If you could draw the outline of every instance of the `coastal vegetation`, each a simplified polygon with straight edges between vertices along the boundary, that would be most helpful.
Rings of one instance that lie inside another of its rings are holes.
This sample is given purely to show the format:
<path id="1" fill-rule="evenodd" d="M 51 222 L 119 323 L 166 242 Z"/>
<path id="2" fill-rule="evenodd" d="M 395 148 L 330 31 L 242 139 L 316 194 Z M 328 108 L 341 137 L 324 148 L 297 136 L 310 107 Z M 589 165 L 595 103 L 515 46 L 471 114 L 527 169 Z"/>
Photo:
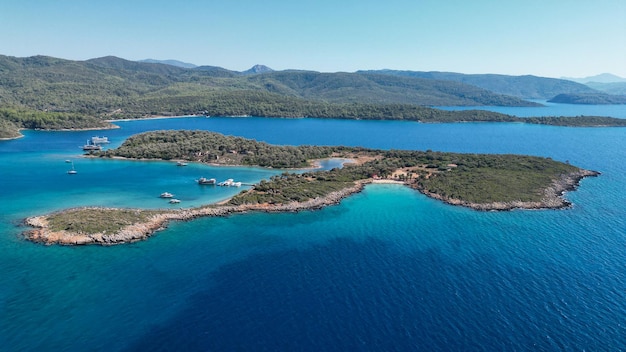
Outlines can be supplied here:
<path id="1" fill-rule="evenodd" d="M 376 156 L 373 160 L 356 165 L 350 165 L 332 170 L 302 173 L 286 173 L 272 177 L 269 181 L 263 181 L 250 191 L 239 194 L 231 200 L 229 204 L 268 203 L 272 204 L 293 201 L 304 201 L 339 189 L 357 181 L 369 179 L 387 179 L 399 181 L 426 194 L 445 200 L 453 200 L 468 204 L 482 204 L 516 202 L 541 202 L 545 195 L 544 189 L 561 176 L 574 172 L 579 169 L 570 165 L 543 158 L 513 155 L 492 155 L 445 153 L 436 152 L 360 150 L 361 155 Z"/>
<path id="2" fill-rule="evenodd" d="M 55 130 L 78 129 L 101 129 L 114 127 L 112 124 L 97 118 L 76 113 L 41 111 L 23 108 L 0 107 L 0 138 L 15 138 L 20 136 L 19 129 L 32 129 Z"/>
<path id="3" fill-rule="evenodd" d="M 336 150 L 342 150 L 338 148 L 314 146 L 277 146 L 240 137 L 228 136 L 217 133 L 205 131 L 184 131 L 156 131 L 139 134 L 128 138 L 119 148 L 93 152 L 93 155 L 107 157 L 120 157 L 138 159 L 157 159 L 170 160 L 174 159 L 228 165 L 250 165 L 279 168 L 299 168 L 309 166 L 309 161 L 313 159 L 327 158 Z"/>
<path id="4" fill-rule="evenodd" d="M 299 168 L 309 166 L 312 159 L 334 157 L 351 158 L 362 161 L 327 171 L 316 171 L 301 173 L 284 173 L 255 185 L 254 190 L 234 198 L 231 204 L 256 203 L 281 203 L 291 201 L 301 201 L 317 197 L 336 190 L 356 181 L 375 178 L 400 180 L 419 190 L 445 198 L 456 199 L 471 203 L 522 201 L 540 201 L 544 195 L 543 190 L 561 175 L 572 173 L 579 169 L 571 165 L 546 158 L 515 155 L 467 154 L 426 151 L 378 150 L 356 147 L 278 146 L 239 137 L 227 136 L 215 132 L 182 130 L 184 131 L 156 131 L 143 133 L 130 137 L 119 148 L 92 153 L 96 156 L 153 159 L 172 159 L 205 162 L 229 165 L 252 165 L 283 168 Z"/>
<path id="5" fill-rule="evenodd" d="M 611 104 L 626 104 L 626 95 L 614 95 L 603 93 L 590 93 L 584 94 L 580 93 L 578 94 L 560 94 L 556 96 L 549 100 L 549 102 L 571 104 L 590 104 L 594 105 Z"/>
<path id="6" fill-rule="evenodd" d="M 158 210 L 120 209 L 92 208 L 78 208 L 52 214 L 47 218 L 51 231 L 67 231 L 84 234 L 103 233 L 114 233 L 127 226 L 146 221 L 151 217 L 162 212 Z"/>
<path id="7" fill-rule="evenodd" d="M 600 127 L 604 126 L 609 127 L 622 127 L 626 126 L 626 119 L 612 118 L 611 117 L 597 116 L 556 117 L 549 117 L 536 117 L 524 118 L 524 122 L 532 124 L 536 124 L 558 126 L 581 127 Z"/>

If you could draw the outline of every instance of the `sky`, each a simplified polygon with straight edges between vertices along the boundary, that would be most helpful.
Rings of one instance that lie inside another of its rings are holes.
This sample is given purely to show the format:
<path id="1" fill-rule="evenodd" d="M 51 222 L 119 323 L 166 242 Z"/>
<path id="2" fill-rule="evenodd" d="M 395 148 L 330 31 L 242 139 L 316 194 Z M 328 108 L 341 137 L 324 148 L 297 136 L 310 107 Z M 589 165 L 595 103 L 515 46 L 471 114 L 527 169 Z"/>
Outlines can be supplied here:
<path id="1" fill-rule="evenodd" d="M 173 59 L 198 65 L 219 66 L 230 70 L 243 71 L 259 63 L 276 70 L 297 69 L 331 72 L 382 69 L 523 75 L 529 74 L 547 77 L 585 77 L 607 72 L 626 78 L 626 0 L 316 0 L 177 0 L 117 0 L 97 1 L 75 0 L 0 0 L 0 55 L 20 57 L 43 55 L 73 60 L 82 60 L 111 55 L 130 60 L 153 59 Z"/>

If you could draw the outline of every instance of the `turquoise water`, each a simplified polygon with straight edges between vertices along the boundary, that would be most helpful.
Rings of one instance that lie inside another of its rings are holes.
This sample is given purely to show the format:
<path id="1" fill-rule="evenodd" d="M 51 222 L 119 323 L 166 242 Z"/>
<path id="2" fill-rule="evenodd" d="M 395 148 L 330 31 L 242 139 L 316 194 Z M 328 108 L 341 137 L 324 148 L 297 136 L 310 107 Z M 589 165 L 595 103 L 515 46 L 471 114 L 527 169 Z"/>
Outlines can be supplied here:
<path id="1" fill-rule="evenodd" d="M 26 132 L 22 139 L 0 143 L 0 179 L 4 185 L 0 206 L 0 344 L 7 351 L 286 350 L 595 350 L 617 351 L 626 349 L 626 145 L 626 128 L 569 128 L 515 124 L 423 124 L 407 122 L 245 118 L 185 118 L 120 123 L 121 129 L 95 132 Z M 25 216 L 81 205 L 169 207 L 158 195 L 166 190 L 179 196 L 183 207 L 224 199 L 237 189 L 197 186 L 193 180 L 201 176 L 255 182 L 281 170 L 212 167 L 193 164 L 179 168 L 170 162 L 81 159 L 79 145 L 94 134 L 107 135 L 117 146 L 126 136 L 145 130 L 179 128 L 205 129 L 281 144 L 342 144 L 384 148 L 529 154 L 547 156 L 601 172 L 601 177 L 585 179 L 578 190 L 566 196 L 574 205 L 571 209 L 549 211 L 478 212 L 437 202 L 399 185 L 374 185 L 334 206 L 317 211 L 283 214 L 254 213 L 176 223 L 147 241 L 112 247 L 66 247 L 32 244 L 20 238 L 20 221 Z M 68 175 L 66 159 L 73 160 L 78 175 Z"/>

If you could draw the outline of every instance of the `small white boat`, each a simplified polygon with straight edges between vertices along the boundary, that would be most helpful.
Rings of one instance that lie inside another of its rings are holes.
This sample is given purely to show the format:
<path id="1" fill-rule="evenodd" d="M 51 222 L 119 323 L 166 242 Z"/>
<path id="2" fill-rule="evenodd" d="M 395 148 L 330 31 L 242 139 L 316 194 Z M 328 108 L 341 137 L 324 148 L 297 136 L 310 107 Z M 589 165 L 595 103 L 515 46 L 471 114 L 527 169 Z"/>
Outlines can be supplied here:
<path id="1" fill-rule="evenodd" d="M 71 160 L 67 159 L 64 161 L 67 163 L 71 163 Z"/>
<path id="2" fill-rule="evenodd" d="M 181 202 L 179 199 L 172 199 L 168 202 L 171 204 L 177 204 Z"/>
<path id="3" fill-rule="evenodd" d="M 241 187 L 242 183 L 243 182 L 233 182 L 231 185 L 231 186 L 236 187 Z"/>
<path id="4" fill-rule="evenodd" d="M 163 198 L 173 198 L 174 195 L 168 192 L 165 192 L 161 194 L 160 197 Z"/>
<path id="5" fill-rule="evenodd" d="M 219 183 L 218 185 L 221 186 L 233 186 L 234 182 L 234 180 L 232 179 L 228 179 L 224 181 Z"/>
<path id="6" fill-rule="evenodd" d="M 179 161 L 175 164 L 178 166 L 187 166 L 188 164 L 188 163 L 180 161 Z"/>
<path id="7" fill-rule="evenodd" d="M 73 162 L 69 161 L 73 164 L 72 165 L 71 169 L 66 172 L 69 174 L 77 174 L 77 172 L 74 168 L 74 166 Z"/>

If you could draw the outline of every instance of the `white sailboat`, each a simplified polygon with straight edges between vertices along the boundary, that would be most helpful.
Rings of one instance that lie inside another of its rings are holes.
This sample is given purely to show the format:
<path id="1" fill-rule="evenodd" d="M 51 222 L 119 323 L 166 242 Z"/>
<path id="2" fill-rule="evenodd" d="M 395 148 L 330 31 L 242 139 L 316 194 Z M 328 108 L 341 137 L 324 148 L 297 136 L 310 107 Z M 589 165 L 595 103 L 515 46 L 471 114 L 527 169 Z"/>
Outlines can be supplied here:
<path id="1" fill-rule="evenodd" d="M 70 170 L 67 171 L 68 174 L 77 174 L 77 171 L 75 170 L 73 162 L 71 162 L 72 165 Z"/>

